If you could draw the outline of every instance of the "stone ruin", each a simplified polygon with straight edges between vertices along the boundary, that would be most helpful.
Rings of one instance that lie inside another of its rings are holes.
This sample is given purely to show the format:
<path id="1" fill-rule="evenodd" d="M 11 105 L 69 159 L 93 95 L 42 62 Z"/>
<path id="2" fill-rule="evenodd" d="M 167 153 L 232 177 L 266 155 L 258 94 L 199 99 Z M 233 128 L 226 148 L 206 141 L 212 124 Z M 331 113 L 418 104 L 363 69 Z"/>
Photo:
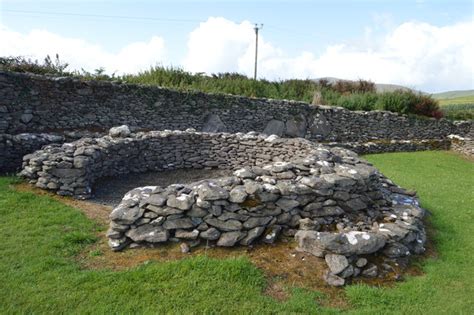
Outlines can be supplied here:
<path id="1" fill-rule="evenodd" d="M 97 138 L 84 138 L 70 143 L 50 145 L 25 157 L 21 175 L 38 187 L 83 199 L 91 197 L 94 181 L 101 177 L 143 172 L 185 168 L 221 168 L 233 171 L 232 176 L 201 180 L 190 184 L 174 184 L 166 187 L 150 186 L 136 188 L 128 192 L 110 215 L 111 222 L 107 235 L 111 249 L 117 251 L 127 247 L 158 246 L 167 242 L 181 242 L 193 247 L 203 242 L 207 246 L 251 246 L 259 242 L 273 243 L 282 235 L 296 238 L 299 250 L 326 259 L 329 269 L 324 278 L 329 284 L 339 286 L 358 276 L 375 277 L 381 270 L 374 257 L 382 256 L 395 262 L 423 252 L 426 236 L 422 220 L 425 212 L 419 205 L 414 193 L 398 187 L 355 153 L 343 148 L 331 147 L 300 138 L 283 138 L 255 133 L 204 133 L 189 129 L 185 131 L 156 131 L 132 133 L 126 126 L 110 129 L 109 135 Z"/>
<path id="2" fill-rule="evenodd" d="M 474 154 L 474 132 L 472 121 L 451 122 L 445 119 L 424 119 L 383 111 L 351 111 L 338 107 L 314 105 L 301 102 L 179 91 L 149 86 L 42 76 L 30 74 L 0 71 L 0 173 L 10 173 L 22 169 L 20 175 L 36 186 L 64 196 L 86 199 L 94 196 L 94 183 L 104 177 L 179 169 L 224 169 L 233 175 L 164 187 L 150 186 L 136 188 L 128 192 L 110 215 L 110 226 L 107 235 L 112 250 L 145 246 L 158 246 L 167 242 L 182 242 L 188 248 L 204 242 L 206 246 L 251 246 L 258 243 L 273 243 L 280 237 L 295 237 L 299 250 L 325 259 L 329 269 L 324 278 L 331 285 L 342 285 L 359 276 L 372 277 L 383 274 L 398 264 L 403 266 L 410 256 L 423 253 L 426 240 L 423 219 L 425 212 L 419 205 L 415 194 L 398 187 L 356 154 L 443 149 L 452 149 L 470 156 Z"/>

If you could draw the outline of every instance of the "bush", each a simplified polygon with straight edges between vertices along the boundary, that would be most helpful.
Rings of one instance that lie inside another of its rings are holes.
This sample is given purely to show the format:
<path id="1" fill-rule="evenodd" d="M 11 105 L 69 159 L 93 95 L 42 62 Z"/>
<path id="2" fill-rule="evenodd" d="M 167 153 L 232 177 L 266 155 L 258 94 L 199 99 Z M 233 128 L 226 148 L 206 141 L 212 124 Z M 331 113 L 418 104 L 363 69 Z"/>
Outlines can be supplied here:
<path id="1" fill-rule="evenodd" d="M 0 57 L 0 69 L 9 71 L 47 75 L 72 75 L 64 70 L 68 67 L 68 64 L 60 61 L 58 53 L 56 54 L 54 62 L 48 54 L 42 63 L 38 62 L 38 60 L 27 59 L 27 58 L 21 56 L 13 57 Z"/>

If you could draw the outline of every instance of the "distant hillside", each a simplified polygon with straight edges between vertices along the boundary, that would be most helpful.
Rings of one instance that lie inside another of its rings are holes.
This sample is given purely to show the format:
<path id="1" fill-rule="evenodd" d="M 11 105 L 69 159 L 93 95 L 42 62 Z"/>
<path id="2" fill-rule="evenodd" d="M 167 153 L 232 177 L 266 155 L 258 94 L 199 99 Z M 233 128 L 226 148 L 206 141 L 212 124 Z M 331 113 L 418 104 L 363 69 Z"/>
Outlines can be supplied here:
<path id="1" fill-rule="evenodd" d="M 438 99 L 450 99 L 468 97 L 474 97 L 474 90 L 458 90 L 454 91 L 449 91 L 438 93 L 432 94 L 433 98 Z"/>
<path id="2" fill-rule="evenodd" d="M 376 90 L 380 93 L 385 92 L 392 92 L 396 90 L 410 91 L 419 92 L 426 94 L 426 93 L 419 91 L 416 90 L 405 86 L 393 84 L 375 83 Z M 330 83 L 333 84 L 338 81 L 347 81 L 354 82 L 354 80 L 348 80 L 332 77 L 321 77 L 323 78 L 314 79 L 314 81 L 322 80 L 320 79 L 326 80 Z"/>

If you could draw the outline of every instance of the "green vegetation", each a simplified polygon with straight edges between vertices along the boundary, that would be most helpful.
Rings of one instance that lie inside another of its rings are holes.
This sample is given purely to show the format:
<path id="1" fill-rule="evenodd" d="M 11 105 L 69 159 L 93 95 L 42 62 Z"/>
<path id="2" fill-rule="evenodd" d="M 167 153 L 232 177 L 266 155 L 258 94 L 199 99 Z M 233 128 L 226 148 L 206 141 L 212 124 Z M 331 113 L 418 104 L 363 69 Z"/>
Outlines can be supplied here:
<path id="1" fill-rule="evenodd" d="M 463 120 L 474 119 L 474 91 L 471 90 L 467 91 L 455 91 L 440 93 L 432 96 L 437 99 L 440 105 L 441 110 L 446 118 L 456 120 Z"/>
<path id="2" fill-rule="evenodd" d="M 104 68 L 96 69 L 93 74 L 83 70 L 79 72 L 66 72 L 67 63 L 62 63 L 57 55 L 54 61 L 48 56 L 43 63 L 25 59 L 21 57 L 0 58 L 0 69 L 22 72 L 79 77 L 86 80 L 118 80 L 132 83 L 161 86 L 184 91 L 201 91 L 211 93 L 222 93 L 254 97 L 295 100 L 310 103 L 341 106 L 351 110 L 385 110 L 407 114 L 412 114 L 438 118 L 442 117 L 437 101 L 429 96 L 409 90 L 400 90 L 377 93 L 375 83 L 363 80 L 355 81 L 339 81 L 332 83 L 325 79 L 317 80 L 282 80 L 278 81 L 254 80 L 238 73 L 226 73 L 214 74 L 209 76 L 201 73 L 195 74 L 176 68 L 153 67 L 135 75 L 109 76 L 104 73 Z"/>
<path id="3" fill-rule="evenodd" d="M 470 120 L 474 119 L 474 102 L 470 104 L 452 104 L 442 105 L 441 110 L 446 118 L 456 120 Z"/>
<path id="4" fill-rule="evenodd" d="M 337 311 L 318 306 L 314 300 L 322 294 L 296 288 L 287 288 L 292 295 L 287 301 L 279 302 L 263 294 L 266 282 L 262 273 L 245 258 L 219 260 L 200 256 L 173 262 L 161 263 L 152 262 L 125 271 L 95 270 L 82 269 L 75 258 L 78 252 L 96 240 L 95 233 L 99 230 L 103 232 L 105 228 L 87 219 L 80 211 L 62 204 L 49 197 L 15 190 L 12 185 L 16 180 L 10 177 L 1 177 L 0 182 L 0 228 L 2 239 L 0 246 L 0 310 L 0 314 L 25 313 L 229 313 L 334 313 Z M 404 187 L 418 190 L 423 205 L 433 213 L 430 219 L 435 231 L 432 236 L 438 252 L 438 258 L 429 258 L 420 262 L 425 274 L 421 276 L 411 277 L 393 287 L 381 288 L 358 285 L 349 286 L 340 293 L 345 294 L 352 306 L 348 313 L 362 314 L 430 314 L 469 314 L 474 308 L 474 225 L 474 194 L 472 190 L 474 186 L 474 164 L 448 152 L 420 152 L 372 155 L 366 157 L 389 177 Z"/>
<path id="5" fill-rule="evenodd" d="M 433 98 L 440 100 L 450 99 L 457 98 L 466 97 L 470 97 L 474 96 L 474 90 L 457 90 L 453 91 L 450 91 L 432 94 Z"/>

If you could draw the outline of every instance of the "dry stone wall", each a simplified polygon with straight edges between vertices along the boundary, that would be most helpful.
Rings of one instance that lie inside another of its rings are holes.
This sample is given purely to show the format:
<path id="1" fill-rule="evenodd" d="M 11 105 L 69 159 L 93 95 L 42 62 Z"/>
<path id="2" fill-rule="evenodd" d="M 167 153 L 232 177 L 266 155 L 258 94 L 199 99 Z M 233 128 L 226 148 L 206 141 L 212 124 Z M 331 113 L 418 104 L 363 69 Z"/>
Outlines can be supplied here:
<path id="1" fill-rule="evenodd" d="M 23 133 L 14 135 L 8 134 L 0 134 L 0 174 L 15 171 L 20 166 L 23 156 L 40 149 L 47 144 L 58 143 L 63 143 L 66 139 L 62 136 L 42 133 L 40 134 Z"/>
<path id="2" fill-rule="evenodd" d="M 93 81 L 86 82 L 71 78 L 53 78 L 28 74 L 4 72 L 0 71 L 0 133 L 15 134 L 26 132 L 36 133 L 53 131 L 76 130 L 104 131 L 114 126 L 126 124 L 134 130 L 184 130 L 191 127 L 200 131 L 233 133 L 255 131 L 291 137 L 302 137 L 315 140 L 345 142 L 363 142 L 376 139 L 404 140 L 417 139 L 442 139 L 451 134 L 463 135 L 469 131 L 471 123 L 456 124 L 446 120 L 417 119 L 388 112 L 356 112 L 333 107 L 311 105 L 306 103 L 281 100 L 259 99 L 227 95 L 209 94 L 194 92 L 182 92 L 156 87 Z"/>
<path id="3" fill-rule="evenodd" d="M 107 136 L 96 138 L 85 138 L 69 143 L 49 145 L 24 157 L 23 176 L 38 187 L 54 191 L 61 195 L 70 195 L 80 198 L 90 198 L 94 181 L 100 177 L 142 172 L 182 168 L 221 168 L 234 170 L 232 176 L 208 179 L 185 185 L 175 184 L 165 187 L 155 186 L 139 187 L 128 192 L 110 215 L 110 227 L 107 233 L 112 250 L 121 250 L 126 247 L 155 246 L 171 241 L 180 241 L 186 247 L 198 245 L 202 241 L 212 245 L 228 247 L 239 245 L 247 246 L 257 242 L 274 243 L 280 235 L 295 236 L 299 250 L 326 259 L 329 269 L 325 277 L 327 282 L 333 285 L 341 285 L 360 274 L 371 276 L 378 275 L 377 265 L 371 262 L 375 254 L 392 259 L 401 259 L 423 252 L 426 236 L 422 220 L 424 215 L 413 192 L 409 192 L 397 186 L 381 174 L 371 165 L 358 157 L 356 153 L 340 147 L 330 147 L 300 138 L 283 138 L 254 133 L 203 133 L 189 129 L 185 131 L 156 131 L 132 133 L 127 126 L 113 127 Z"/>
<path id="4" fill-rule="evenodd" d="M 274 161 L 282 161 L 305 156 L 316 146 L 306 139 L 282 139 L 275 136 L 259 136 L 254 133 L 243 134 L 213 133 L 202 133 L 191 130 L 185 131 L 158 131 L 131 133 L 126 126 L 116 128 L 112 128 L 109 136 L 98 138 L 83 138 L 74 142 L 47 146 L 43 149 L 24 156 L 24 165 L 21 175 L 40 188 L 52 190 L 61 195 L 72 195 L 78 198 L 87 198 L 91 195 L 93 183 L 97 178 L 130 173 L 142 173 L 148 171 L 158 171 L 182 168 L 212 168 L 235 169 L 236 167 L 260 165 Z"/>

